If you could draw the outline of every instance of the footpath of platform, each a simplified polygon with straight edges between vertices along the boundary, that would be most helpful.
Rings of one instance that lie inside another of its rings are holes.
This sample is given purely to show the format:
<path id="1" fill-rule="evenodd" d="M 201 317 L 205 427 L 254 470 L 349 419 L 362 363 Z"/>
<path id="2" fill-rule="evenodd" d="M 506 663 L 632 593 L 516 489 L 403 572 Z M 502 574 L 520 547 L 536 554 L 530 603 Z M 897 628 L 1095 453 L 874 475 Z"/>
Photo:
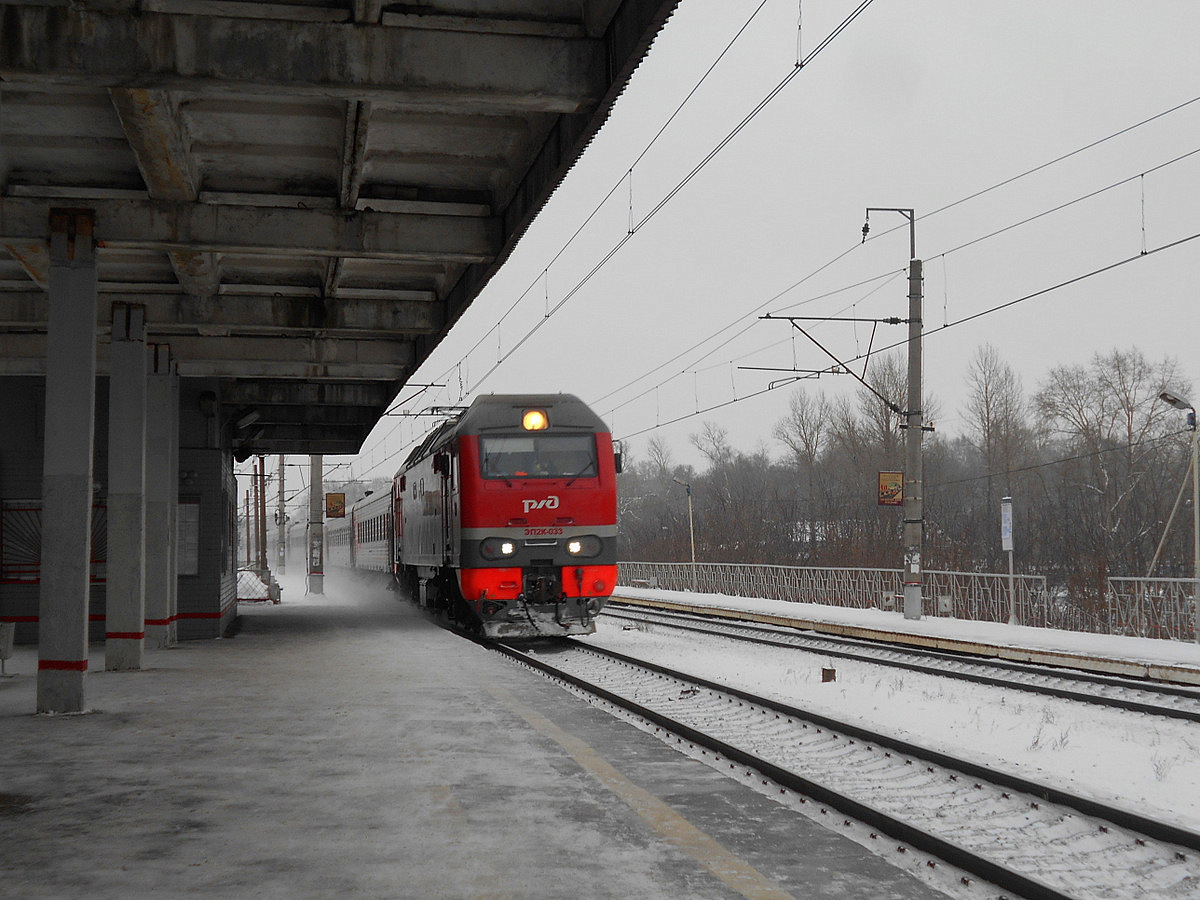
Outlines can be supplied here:
<path id="1" fill-rule="evenodd" d="M 405 601 L 379 587 L 327 577 L 325 595 L 304 597 L 302 582 L 285 581 L 283 604 L 243 606 L 238 635 L 147 654 L 147 669 L 131 673 L 104 673 L 102 644 L 93 646 L 87 686 L 90 714 L 35 717 L 36 649 L 19 648 L 0 687 L 0 895 L 25 898 L 210 897 L 500 898 L 685 897 L 927 898 L 941 895 L 863 848 L 573 696 L 561 688 L 437 627 Z"/>

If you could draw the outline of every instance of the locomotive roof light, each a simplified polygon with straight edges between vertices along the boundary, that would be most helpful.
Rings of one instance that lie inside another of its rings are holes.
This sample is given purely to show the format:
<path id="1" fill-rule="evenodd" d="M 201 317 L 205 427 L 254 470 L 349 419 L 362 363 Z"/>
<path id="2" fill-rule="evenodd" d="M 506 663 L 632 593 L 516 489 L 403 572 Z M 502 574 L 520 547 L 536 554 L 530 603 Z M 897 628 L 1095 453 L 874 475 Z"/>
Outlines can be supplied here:
<path id="1" fill-rule="evenodd" d="M 523 413 L 522 424 L 523 428 L 528 431 L 539 431 L 548 429 L 548 418 L 544 410 L 538 409 L 528 409 Z"/>

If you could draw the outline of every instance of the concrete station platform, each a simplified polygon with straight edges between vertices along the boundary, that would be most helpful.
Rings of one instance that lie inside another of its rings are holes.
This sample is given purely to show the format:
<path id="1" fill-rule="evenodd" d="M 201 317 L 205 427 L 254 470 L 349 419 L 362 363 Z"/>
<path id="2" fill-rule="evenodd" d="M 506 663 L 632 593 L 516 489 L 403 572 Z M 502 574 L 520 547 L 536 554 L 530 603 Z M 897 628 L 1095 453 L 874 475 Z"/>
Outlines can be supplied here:
<path id="1" fill-rule="evenodd" d="M 242 605 L 242 628 L 235 637 L 147 653 L 147 669 L 131 673 L 104 673 L 102 645 L 93 645 L 87 687 L 88 715 L 35 717 L 36 649 L 19 647 L 0 686 L 0 896 L 28 898 L 229 897 L 480 898 L 781 897 L 910 900 L 943 896 L 866 849 L 578 699 L 545 679 L 438 628 L 396 593 L 328 576 L 325 597 L 303 597 L 303 583 L 285 581 L 283 605 Z"/>

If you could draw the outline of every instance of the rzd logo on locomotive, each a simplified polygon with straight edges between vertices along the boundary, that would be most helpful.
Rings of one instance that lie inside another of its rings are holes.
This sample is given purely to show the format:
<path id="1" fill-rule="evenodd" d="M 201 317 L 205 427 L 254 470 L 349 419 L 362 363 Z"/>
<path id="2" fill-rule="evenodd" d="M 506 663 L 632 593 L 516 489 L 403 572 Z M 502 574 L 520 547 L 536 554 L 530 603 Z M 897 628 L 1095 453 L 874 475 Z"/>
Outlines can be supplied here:
<path id="1" fill-rule="evenodd" d="M 523 511 L 528 514 L 531 510 L 546 509 L 557 509 L 560 504 L 559 496 L 551 495 L 543 499 L 539 500 L 531 499 L 525 499 L 522 501 L 523 505 Z"/>

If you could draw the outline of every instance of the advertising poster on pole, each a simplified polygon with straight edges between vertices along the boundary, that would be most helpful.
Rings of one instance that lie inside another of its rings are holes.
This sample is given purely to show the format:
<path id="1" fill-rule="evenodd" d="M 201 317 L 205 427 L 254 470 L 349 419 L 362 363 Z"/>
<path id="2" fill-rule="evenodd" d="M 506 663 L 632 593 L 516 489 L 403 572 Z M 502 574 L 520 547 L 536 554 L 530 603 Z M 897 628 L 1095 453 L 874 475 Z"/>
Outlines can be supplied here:
<path id="1" fill-rule="evenodd" d="M 878 506 L 903 506 L 903 472 L 878 472 Z"/>

